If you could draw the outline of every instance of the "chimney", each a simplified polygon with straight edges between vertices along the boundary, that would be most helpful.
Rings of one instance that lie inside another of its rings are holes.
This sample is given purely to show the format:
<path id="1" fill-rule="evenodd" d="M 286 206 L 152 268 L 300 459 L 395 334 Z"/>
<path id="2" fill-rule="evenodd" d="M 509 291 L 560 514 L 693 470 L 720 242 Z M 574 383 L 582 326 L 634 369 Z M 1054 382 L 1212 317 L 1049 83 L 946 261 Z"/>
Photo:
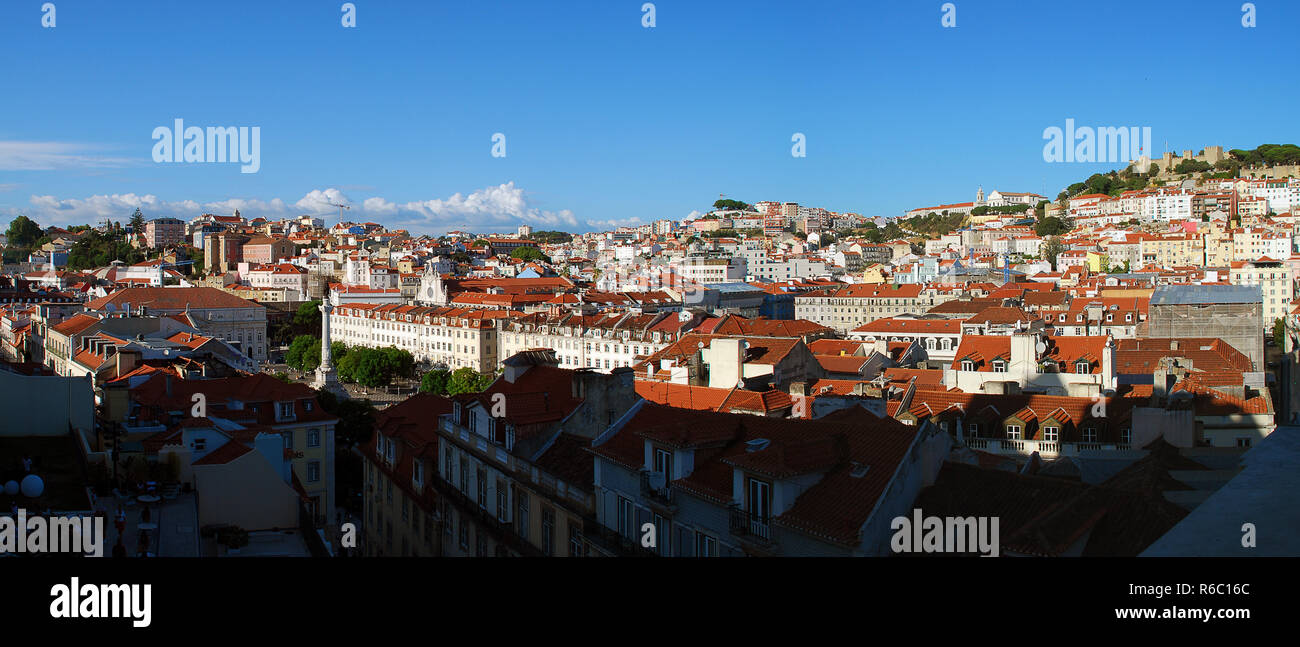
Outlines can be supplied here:
<path id="1" fill-rule="evenodd" d="M 173 393 L 172 388 L 172 376 L 169 372 L 164 374 L 165 384 L 165 393 L 168 398 L 172 397 Z"/>
<path id="2" fill-rule="evenodd" d="M 1016 333 L 1011 335 L 1010 352 L 1010 366 L 1015 367 L 1037 367 L 1037 351 L 1036 347 L 1037 335 L 1030 333 Z"/>
<path id="3" fill-rule="evenodd" d="M 116 372 L 119 377 L 133 370 L 138 364 L 139 353 L 132 351 L 119 351 L 116 355 Z"/>

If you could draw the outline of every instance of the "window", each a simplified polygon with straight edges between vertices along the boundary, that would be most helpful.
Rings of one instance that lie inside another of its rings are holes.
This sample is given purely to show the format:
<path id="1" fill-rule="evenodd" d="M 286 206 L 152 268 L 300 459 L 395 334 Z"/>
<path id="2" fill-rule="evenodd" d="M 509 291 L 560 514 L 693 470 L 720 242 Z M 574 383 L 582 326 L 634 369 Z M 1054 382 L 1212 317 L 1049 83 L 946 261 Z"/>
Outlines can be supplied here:
<path id="1" fill-rule="evenodd" d="M 1120 430 L 1120 442 L 1123 444 L 1127 444 L 1131 443 L 1131 429 L 1126 427 Z"/>
<path id="2" fill-rule="evenodd" d="M 1001 360 L 997 360 L 992 363 L 992 368 L 993 372 L 1003 373 L 1007 371 L 1006 363 Z"/>
<path id="3" fill-rule="evenodd" d="M 206 444 L 206 439 L 201 437 L 194 439 L 193 448 L 195 452 L 201 452 L 205 450 Z"/>
<path id="4" fill-rule="evenodd" d="M 487 540 L 485 535 L 481 528 L 476 530 L 475 537 L 476 535 L 475 557 L 485 557 L 487 554 Z"/>
<path id="5" fill-rule="evenodd" d="M 517 510 L 516 513 L 515 525 L 516 533 L 526 541 L 529 540 L 530 533 L 529 520 L 529 498 L 526 492 L 516 489 L 515 493 Z"/>
<path id="6" fill-rule="evenodd" d="M 279 408 L 279 417 L 282 419 L 286 419 L 294 417 L 294 409 L 293 405 L 290 401 L 289 403 L 277 403 Z"/>
<path id="7" fill-rule="evenodd" d="M 1240 448 L 1247 448 L 1251 447 L 1252 441 L 1251 437 L 1237 437 L 1236 440 L 1236 446 Z"/>
<path id="8" fill-rule="evenodd" d="M 415 460 L 413 463 L 413 479 L 415 484 L 420 485 L 423 480 L 423 460 Z"/>
<path id="9" fill-rule="evenodd" d="M 654 457 L 653 472 L 660 473 L 665 475 L 665 483 L 671 478 L 672 462 L 672 453 L 666 450 L 658 448 L 654 449 Z"/>
<path id="10" fill-rule="evenodd" d="M 963 360 L 961 363 L 961 370 L 966 371 L 975 371 L 975 362 L 971 360 Z"/>
<path id="11" fill-rule="evenodd" d="M 462 551 L 468 551 L 468 539 L 469 531 L 467 519 L 464 515 L 460 515 L 459 534 L 459 546 Z"/>
<path id="12" fill-rule="evenodd" d="M 464 493 L 468 494 L 468 463 L 467 459 L 463 458 L 460 460 L 459 483 L 459 489 Z"/>
<path id="13" fill-rule="evenodd" d="M 617 516 L 617 528 L 619 533 L 624 537 L 629 538 L 633 537 L 633 510 L 631 501 L 624 497 L 619 497 L 618 501 Z"/>
<path id="14" fill-rule="evenodd" d="M 320 447 L 320 429 L 313 428 L 308 431 L 307 438 L 307 447 Z"/>
<path id="15" fill-rule="evenodd" d="M 487 504 L 487 478 L 485 470 L 479 468 L 476 473 L 477 503 L 482 508 L 486 508 Z"/>
<path id="16" fill-rule="evenodd" d="M 497 516 L 498 521 L 506 522 L 508 514 L 508 493 L 505 482 L 499 479 L 496 482 L 496 494 Z"/>
<path id="17" fill-rule="evenodd" d="M 715 538 L 703 533 L 696 532 L 696 546 L 695 554 L 699 557 L 717 557 L 717 543 Z"/>
<path id="18" fill-rule="evenodd" d="M 749 479 L 747 504 L 752 520 L 761 523 L 767 523 L 771 514 L 771 484 L 757 479 Z"/>
<path id="19" fill-rule="evenodd" d="M 1097 432 L 1096 428 L 1089 427 L 1082 430 L 1082 438 L 1083 442 L 1091 443 L 1097 441 Z"/>
<path id="20" fill-rule="evenodd" d="M 553 509 L 544 507 L 542 511 L 542 549 L 545 556 L 554 556 L 554 550 L 555 513 Z"/>
<path id="21" fill-rule="evenodd" d="M 319 482 L 321 477 L 320 472 L 320 461 L 309 461 L 307 468 L 307 478 L 308 482 Z M 391 489 L 391 480 L 389 483 Z"/>
<path id="22" fill-rule="evenodd" d="M 284 433 L 284 445 L 286 450 L 294 450 L 294 430 L 289 430 Z M 378 437 L 377 443 L 377 447 L 379 452 L 382 456 L 382 444 L 383 440 L 382 437 Z"/>
<path id="23" fill-rule="evenodd" d="M 1021 439 L 1022 430 L 1021 426 L 1017 425 L 1007 425 L 1006 430 L 1006 437 L 1009 439 Z"/>
<path id="24" fill-rule="evenodd" d="M 1048 442 L 1055 442 L 1059 440 L 1059 427 L 1050 426 L 1048 427 L 1044 427 L 1044 440 Z"/>
<path id="25" fill-rule="evenodd" d="M 978 438 L 980 431 L 978 423 L 970 423 L 968 426 L 968 435 L 973 438 Z"/>
<path id="26" fill-rule="evenodd" d="M 1076 363 L 1076 374 L 1086 374 L 1090 373 L 1091 365 L 1087 360 L 1081 360 Z"/>
<path id="27" fill-rule="evenodd" d="M 568 525 L 569 557 L 582 557 L 586 555 L 585 546 L 583 539 L 580 525 L 574 520 L 570 518 Z"/>

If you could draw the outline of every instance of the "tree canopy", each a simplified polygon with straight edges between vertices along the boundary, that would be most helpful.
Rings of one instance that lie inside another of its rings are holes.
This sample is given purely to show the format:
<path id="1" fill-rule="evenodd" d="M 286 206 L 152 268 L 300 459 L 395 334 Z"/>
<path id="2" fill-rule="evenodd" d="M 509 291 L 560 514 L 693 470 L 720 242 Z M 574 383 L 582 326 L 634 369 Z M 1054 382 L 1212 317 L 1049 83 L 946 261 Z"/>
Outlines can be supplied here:
<path id="1" fill-rule="evenodd" d="M 30 248 L 43 234 L 41 227 L 35 222 L 23 215 L 19 215 L 10 222 L 6 235 L 9 246 L 24 248 Z"/>
<path id="2" fill-rule="evenodd" d="M 549 263 L 551 259 L 537 248 L 529 246 L 515 248 L 510 254 L 510 257 L 526 261 L 543 261 Z"/>
<path id="3" fill-rule="evenodd" d="M 752 206 L 744 202 L 730 199 L 719 199 L 712 205 L 717 210 L 736 210 L 747 211 L 752 210 Z"/>

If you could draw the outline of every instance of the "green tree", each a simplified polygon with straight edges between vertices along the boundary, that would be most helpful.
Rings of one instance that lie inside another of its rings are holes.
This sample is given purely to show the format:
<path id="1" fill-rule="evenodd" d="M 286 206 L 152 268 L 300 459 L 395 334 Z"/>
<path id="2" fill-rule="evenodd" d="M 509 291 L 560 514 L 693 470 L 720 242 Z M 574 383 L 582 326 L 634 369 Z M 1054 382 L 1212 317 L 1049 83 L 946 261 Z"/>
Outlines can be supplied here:
<path id="1" fill-rule="evenodd" d="M 728 199 L 718 199 L 713 205 L 714 209 L 721 210 L 736 210 L 747 211 L 751 210 L 751 205 L 740 201 Z"/>
<path id="2" fill-rule="evenodd" d="M 1035 227 L 1035 233 L 1039 236 L 1056 236 L 1070 232 L 1071 227 L 1069 222 L 1062 218 L 1054 216 L 1046 217 L 1040 216 L 1037 220 Z"/>
<path id="3" fill-rule="evenodd" d="M 490 385 L 495 376 L 491 374 L 481 374 L 468 367 L 461 367 L 452 372 L 447 383 L 447 395 L 454 395 L 465 393 L 474 393 L 479 392 Z"/>
<path id="4" fill-rule="evenodd" d="M 447 369 L 434 369 L 424 374 L 421 380 L 419 391 L 423 393 L 432 393 L 440 395 L 447 395 L 448 382 L 451 374 Z"/>
<path id="5" fill-rule="evenodd" d="M 314 371 L 321 363 L 320 349 L 320 339 L 310 335 L 298 335 L 292 342 L 285 356 L 285 362 L 291 367 L 301 371 Z"/>
<path id="6" fill-rule="evenodd" d="M 510 254 L 510 257 L 526 261 L 543 261 L 548 263 L 552 260 L 536 247 L 527 246 L 514 249 Z"/>
<path id="7" fill-rule="evenodd" d="M 1040 251 L 1041 257 L 1049 261 L 1054 271 L 1057 269 L 1057 258 L 1064 249 L 1064 245 L 1057 236 L 1050 236 L 1042 245 Z"/>
<path id="8" fill-rule="evenodd" d="M 145 226 L 144 216 L 139 208 L 137 208 L 130 218 L 129 223 L 131 230 L 134 234 L 139 234 L 144 232 Z"/>
<path id="9" fill-rule="evenodd" d="M 1287 327 L 1285 319 L 1279 318 L 1275 320 L 1273 327 L 1273 342 L 1277 347 L 1285 349 L 1285 340 Z"/>
<path id="10" fill-rule="evenodd" d="M 409 351 L 392 346 L 378 349 L 384 374 L 385 382 L 389 382 L 394 378 L 407 378 L 411 376 L 414 369 L 414 357 Z"/>
<path id="11" fill-rule="evenodd" d="M 312 300 L 299 305 L 293 316 L 293 325 L 304 332 L 318 330 L 321 328 L 322 320 L 322 315 L 319 309 L 321 302 L 320 300 Z"/>
<path id="12" fill-rule="evenodd" d="M 389 374 L 386 360 L 383 354 L 375 349 L 359 349 L 350 353 L 349 357 L 357 356 L 352 373 L 353 379 L 360 385 L 371 388 L 385 385 L 389 383 Z"/>
<path id="13" fill-rule="evenodd" d="M 38 224 L 25 216 L 19 215 L 10 222 L 6 235 L 9 247 L 30 248 L 42 235 L 42 229 Z"/>

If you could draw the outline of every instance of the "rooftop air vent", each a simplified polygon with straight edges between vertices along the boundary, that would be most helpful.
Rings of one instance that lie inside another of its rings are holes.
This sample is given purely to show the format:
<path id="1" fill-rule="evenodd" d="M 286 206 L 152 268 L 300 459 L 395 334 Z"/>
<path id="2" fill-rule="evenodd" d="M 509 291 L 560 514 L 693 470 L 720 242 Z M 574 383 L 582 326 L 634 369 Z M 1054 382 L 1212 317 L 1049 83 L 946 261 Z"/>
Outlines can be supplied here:
<path id="1" fill-rule="evenodd" d="M 869 470 L 869 465 L 856 462 L 851 462 L 851 476 L 854 478 L 861 478 L 865 476 Z"/>
<path id="2" fill-rule="evenodd" d="M 769 446 L 771 440 L 764 438 L 760 438 L 752 440 L 746 442 L 746 452 L 753 453 L 761 451 Z"/>

